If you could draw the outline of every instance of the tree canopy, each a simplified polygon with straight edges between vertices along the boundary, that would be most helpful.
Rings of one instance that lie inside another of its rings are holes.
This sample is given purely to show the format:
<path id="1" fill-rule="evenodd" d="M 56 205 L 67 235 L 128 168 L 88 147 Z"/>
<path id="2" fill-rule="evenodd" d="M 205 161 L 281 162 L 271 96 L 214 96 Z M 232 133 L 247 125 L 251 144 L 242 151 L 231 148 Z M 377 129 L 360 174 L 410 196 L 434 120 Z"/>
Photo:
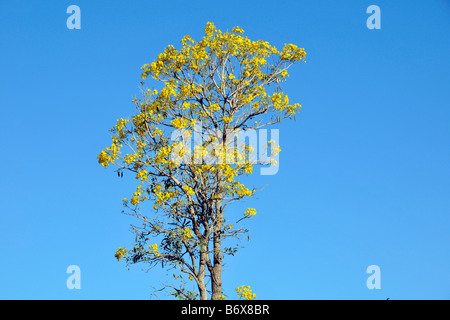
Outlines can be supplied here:
<path id="1" fill-rule="evenodd" d="M 244 36 L 244 31 L 237 26 L 229 32 L 219 31 L 212 23 L 207 23 L 204 36 L 199 42 L 188 36 L 182 37 L 179 50 L 170 44 L 153 62 L 142 66 L 141 95 L 133 99 L 137 112 L 129 119 L 120 118 L 112 129 L 112 144 L 98 154 L 98 162 L 103 166 L 115 165 L 120 176 L 130 171 L 138 181 L 136 189 L 129 198 L 122 199 L 127 212 L 139 220 L 141 224 L 131 226 L 136 236 L 133 249 L 119 248 L 116 254 L 117 259 L 125 258 L 128 264 L 143 262 L 151 268 L 157 265 L 173 269 L 176 284 L 164 283 L 170 294 L 182 299 L 224 299 L 221 276 L 224 255 L 237 253 L 238 246 L 224 240 L 239 239 L 247 230 L 241 227 L 241 222 L 257 214 L 256 208 L 248 208 L 236 219 L 231 222 L 225 211 L 231 203 L 255 195 L 256 189 L 241 182 L 239 177 L 252 174 L 254 167 L 274 164 L 274 156 L 281 150 L 276 140 L 268 140 L 256 153 L 255 146 L 245 142 L 245 135 L 249 132 L 277 123 L 287 118 L 294 118 L 302 105 L 290 102 L 288 96 L 281 90 L 281 85 L 289 76 L 288 69 L 292 64 L 305 59 L 305 50 L 292 44 L 286 44 L 281 51 L 263 40 L 253 41 Z M 249 300 L 255 297 L 247 287 L 238 289 L 239 295 Z M 145 82 L 151 79 L 160 84 L 160 89 L 148 88 Z M 152 205 L 143 206 L 147 201 Z M 196 286 L 189 285 L 191 280 Z"/>

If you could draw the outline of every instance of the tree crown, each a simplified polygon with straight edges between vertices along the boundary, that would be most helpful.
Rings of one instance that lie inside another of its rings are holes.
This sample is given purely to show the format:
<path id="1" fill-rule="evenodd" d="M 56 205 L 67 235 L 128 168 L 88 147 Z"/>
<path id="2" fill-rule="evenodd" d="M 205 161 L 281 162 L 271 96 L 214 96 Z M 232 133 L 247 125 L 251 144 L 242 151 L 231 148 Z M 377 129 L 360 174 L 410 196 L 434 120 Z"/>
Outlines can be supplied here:
<path id="1" fill-rule="evenodd" d="M 221 254 L 235 254 L 237 247 L 222 248 L 216 241 L 231 237 L 237 237 L 248 230 L 235 227 L 239 222 L 256 214 L 255 208 L 249 208 L 235 221 L 229 224 L 223 213 L 229 203 L 254 195 L 255 189 L 251 190 L 238 180 L 240 176 L 252 174 L 254 165 L 270 163 L 274 159 L 254 159 L 254 147 L 235 137 L 245 131 L 258 129 L 295 116 L 301 107 L 299 103 L 290 104 L 288 96 L 280 90 L 280 85 L 288 76 L 288 68 L 296 62 L 304 60 L 306 54 L 303 48 L 287 43 L 281 51 L 263 40 L 253 41 L 244 36 L 242 28 L 236 27 L 229 32 L 221 32 L 211 23 L 207 23 L 203 39 L 197 42 L 189 36 L 184 37 L 178 50 L 170 44 L 152 63 L 142 66 L 142 81 L 150 78 L 162 83 L 162 90 L 147 89 L 142 82 L 141 97 L 133 99 L 137 112 L 131 119 L 119 119 L 112 129 L 112 144 L 98 155 L 98 161 L 103 166 L 116 165 L 118 174 L 122 176 L 124 171 L 132 172 L 139 182 L 130 200 L 124 198 L 124 204 L 134 216 L 141 220 L 142 226 L 132 226 L 136 236 L 135 248 L 131 250 L 119 248 L 116 258 L 126 257 L 129 263 L 146 262 L 151 265 L 168 264 L 196 280 L 199 287 L 202 283 L 202 267 L 206 265 L 211 273 L 217 263 L 222 264 Z M 154 216 L 142 214 L 140 205 L 147 200 L 153 200 Z M 197 293 L 178 288 L 173 295 L 191 299 Z M 275 155 L 281 148 L 273 141 L 268 141 L 271 155 Z M 189 139 L 198 134 L 202 140 L 193 147 Z M 121 154 L 125 145 L 127 149 L 126 155 Z M 209 248 L 212 240 L 215 247 Z"/>

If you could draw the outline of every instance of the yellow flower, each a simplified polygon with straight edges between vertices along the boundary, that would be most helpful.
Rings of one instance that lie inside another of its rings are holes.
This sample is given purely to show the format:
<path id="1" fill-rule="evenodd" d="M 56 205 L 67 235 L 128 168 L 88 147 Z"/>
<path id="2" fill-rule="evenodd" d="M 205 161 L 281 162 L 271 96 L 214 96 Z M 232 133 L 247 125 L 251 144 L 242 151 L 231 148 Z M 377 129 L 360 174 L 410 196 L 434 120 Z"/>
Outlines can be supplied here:
<path id="1" fill-rule="evenodd" d="M 123 248 L 119 247 L 115 254 L 115 258 L 116 257 L 118 261 L 120 261 L 122 257 L 126 256 L 128 250 L 125 248 Z"/>
<path id="2" fill-rule="evenodd" d="M 244 30 L 242 29 L 238 26 L 234 27 L 232 30 L 232 32 L 237 33 L 244 33 Z"/>
<path id="3" fill-rule="evenodd" d="M 184 187 L 183 185 L 183 190 L 189 195 L 193 195 L 195 193 L 192 187 L 185 185 Z"/>
<path id="4" fill-rule="evenodd" d="M 102 166 L 107 167 L 109 164 L 111 160 L 111 158 L 105 150 L 103 150 L 98 156 L 98 161 Z"/>
<path id="5" fill-rule="evenodd" d="M 256 215 L 257 211 L 253 208 L 247 208 L 244 214 L 246 216 L 252 216 Z"/>
<path id="6" fill-rule="evenodd" d="M 189 241 L 189 239 L 193 237 L 193 232 L 190 228 L 186 227 L 185 226 L 182 230 L 181 228 L 182 234 L 182 239 L 185 241 Z"/>
<path id="7" fill-rule="evenodd" d="M 158 251 L 158 246 L 156 242 L 154 245 L 149 245 L 150 251 L 148 252 L 155 254 L 156 257 L 159 257 L 160 255 L 160 253 Z"/>
<path id="8" fill-rule="evenodd" d="M 147 181 L 149 173 L 144 169 L 139 171 L 138 172 L 136 175 L 136 179 L 141 179 L 141 182 Z"/>
<path id="9" fill-rule="evenodd" d="M 175 128 L 179 129 L 186 128 L 188 124 L 189 121 L 186 119 L 178 117 L 171 121 L 171 123 Z"/>
<path id="10" fill-rule="evenodd" d="M 252 293 L 252 291 L 250 288 L 250 286 L 242 286 L 235 289 L 239 297 L 242 297 L 246 299 L 247 300 L 251 300 L 256 299 L 256 294 Z"/>

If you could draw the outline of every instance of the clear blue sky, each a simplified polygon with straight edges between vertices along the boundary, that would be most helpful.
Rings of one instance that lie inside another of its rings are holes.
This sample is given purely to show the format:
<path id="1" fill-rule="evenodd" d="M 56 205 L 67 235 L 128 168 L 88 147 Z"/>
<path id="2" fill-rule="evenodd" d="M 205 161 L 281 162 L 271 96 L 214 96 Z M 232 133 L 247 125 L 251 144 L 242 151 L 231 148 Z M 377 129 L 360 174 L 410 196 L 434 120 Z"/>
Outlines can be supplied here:
<path id="1" fill-rule="evenodd" d="M 450 150 L 449 146 L 450 90 L 450 1 L 333 1 L 85 1 L 0 1 L 0 102 L 2 121 L 0 128 L 0 299 L 148 299 L 153 286 L 165 279 L 166 271 L 144 272 L 137 266 L 129 271 L 113 257 L 118 246 L 129 246 L 134 242 L 128 226 L 133 220 L 122 214 L 121 199 L 133 192 L 134 178 L 119 179 L 112 170 L 98 166 L 96 156 L 110 141 L 109 130 L 118 118 L 133 114 L 132 96 L 139 93 L 140 66 L 150 62 L 169 44 L 177 45 L 186 33 L 199 40 L 207 20 L 223 30 L 239 25 L 252 40 L 263 39 L 279 47 L 289 42 L 307 49 L 307 62 L 294 66 L 284 88 L 292 101 L 301 103 L 303 108 L 296 121 L 280 123 L 280 171 L 274 176 L 253 176 L 254 186 L 267 186 L 250 204 L 259 211 L 249 226 L 251 238 L 239 255 L 228 260 L 224 276 L 225 293 L 236 299 L 234 288 L 243 284 L 252 286 L 259 299 L 450 299 L 450 293 Z M 67 30 L 67 7 L 73 3 L 81 8 L 81 30 Z M 372 4 L 381 7 L 381 30 L 368 30 L 366 8 Z M 66 269 L 70 264 L 81 267 L 81 290 L 68 290 Z M 368 290 L 366 267 L 377 264 L 381 269 L 381 290 Z"/>

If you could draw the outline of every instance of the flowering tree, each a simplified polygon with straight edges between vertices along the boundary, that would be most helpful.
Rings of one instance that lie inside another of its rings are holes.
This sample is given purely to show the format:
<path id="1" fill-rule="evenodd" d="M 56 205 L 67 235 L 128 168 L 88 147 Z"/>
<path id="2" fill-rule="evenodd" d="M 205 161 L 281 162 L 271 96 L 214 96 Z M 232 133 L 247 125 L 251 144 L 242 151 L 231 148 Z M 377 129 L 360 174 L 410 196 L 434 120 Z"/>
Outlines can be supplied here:
<path id="1" fill-rule="evenodd" d="M 238 249 L 236 242 L 226 240 L 237 240 L 248 231 L 240 223 L 256 214 L 255 208 L 248 208 L 233 220 L 226 214 L 229 204 L 254 195 L 256 190 L 246 187 L 238 178 L 252 173 L 254 166 L 265 166 L 274 162 L 273 156 L 281 150 L 275 141 L 268 141 L 266 147 L 270 148 L 270 156 L 256 158 L 255 147 L 239 139 L 240 134 L 295 117 L 301 106 L 289 103 L 288 96 L 281 91 L 280 85 L 288 76 L 288 69 L 294 62 L 305 60 L 305 50 L 287 43 L 281 51 L 261 40 L 252 41 L 243 35 L 243 30 L 237 26 L 230 32 L 221 32 L 211 23 L 207 23 L 203 40 L 195 41 L 189 36 L 183 37 L 179 51 L 170 45 L 153 62 L 142 67 L 142 95 L 133 100 L 138 112 L 130 119 L 120 119 L 112 129 L 112 144 L 98 155 L 98 162 L 105 167 L 114 164 L 120 177 L 125 172 L 132 172 L 139 182 L 130 199 L 122 199 L 127 212 L 139 220 L 141 224 L 131 226 L 136 238 L 133 249 L 119 248 L 115 255 L 117 259 L 125 258 L 128 264 L 141 262 L 153 267 L 157 265 L 174 270 L 175 284 L 165 283 L 164 288 L 170 288 L 169 293 L 181 299 L 223 299 L 222 284 L 222 268 L 225 255 L 234 255 Z M 144 82 L 149 76 L 161 84 L 160 91 L 146 88 Z M 248 287 L 241 287 L 237 289 L 239 296 L 249 299 L 255 298 Z M 193 135 L 196 143 L 193 148 L 190 142 Z M 149 199 L 153 206 L 145 207 Z"/>

